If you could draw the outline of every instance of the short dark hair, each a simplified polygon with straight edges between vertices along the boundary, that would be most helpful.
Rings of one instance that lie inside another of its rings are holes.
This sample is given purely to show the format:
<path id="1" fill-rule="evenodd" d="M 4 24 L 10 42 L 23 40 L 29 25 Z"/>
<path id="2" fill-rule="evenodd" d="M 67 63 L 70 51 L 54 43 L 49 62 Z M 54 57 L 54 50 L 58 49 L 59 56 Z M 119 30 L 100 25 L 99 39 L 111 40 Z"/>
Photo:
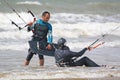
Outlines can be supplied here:
<path id="1" fill-rule="evenodd" d="M 42 14 L 42 16 L 46 16 L 44 15 L 49 14 L 50 16 L 50 12 L 46 11 L 45 10 Z"/>

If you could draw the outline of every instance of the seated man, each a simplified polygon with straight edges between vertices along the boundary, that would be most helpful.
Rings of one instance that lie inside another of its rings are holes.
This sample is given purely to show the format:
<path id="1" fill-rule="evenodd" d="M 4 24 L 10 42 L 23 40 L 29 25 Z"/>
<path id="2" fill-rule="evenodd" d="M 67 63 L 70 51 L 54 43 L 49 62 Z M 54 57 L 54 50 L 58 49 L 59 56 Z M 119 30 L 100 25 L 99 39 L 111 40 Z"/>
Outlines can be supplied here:
<path id="1" fill-rule="evenodd" d="M 53 56 L 55 57 L 56 64 L 61 67 L 70 66 L 68 67 L 75 66 L 83 66 L 84 65 L 88 67 L 99 67 L 99 65 L 94 62 L 87 57 L 84 57 L 80 59 L 77 58 L 81 56 L 86 52 L 86 51 L 90 49 L 91 48 L 85 48 L 80 51 L 81 52 L 76 52 L 70 51 L 69 47 L 68 47 L 65 45 L 66 41 L 64 38 L 61 38 L 59 39 L 57 44 L 51 44 L 53 45 L 53 49 L 51 50 L 46 50 L 48 49 L 44 50 L 42 49 L 37 47 L 37 42 L 31 42 L 30 40 L 29 44 L 31 49 L 35 52 L 42 55 Z"/>
<path id="2" fill-rule="evenodd" d="M 84 57 L 80 59 L 77 58 L 81 56 L 90 48 L 85 48 L 79 52 L 74 52 L 69 50 L 69 47 L 68 47 L 64 45 L 66 42 L 67 41 L 63 38 L 60 38 L 58 41 L 58 46 L 59 47 L 55 48 L 55 54 L 54 52 L 56 62 L 58 66 L 62 67 L 67 66 L 83 66 L 84 65 L 88 67 L 99 67 L 99 65 L 94 62 L 87 57 Z"/>

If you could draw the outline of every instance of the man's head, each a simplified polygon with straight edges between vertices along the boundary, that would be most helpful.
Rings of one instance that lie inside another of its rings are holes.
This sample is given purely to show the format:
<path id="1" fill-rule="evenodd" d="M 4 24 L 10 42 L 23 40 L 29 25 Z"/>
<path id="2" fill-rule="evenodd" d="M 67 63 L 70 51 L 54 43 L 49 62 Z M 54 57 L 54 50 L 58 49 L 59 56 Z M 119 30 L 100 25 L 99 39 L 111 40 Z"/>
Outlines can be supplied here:
<path id="1" fill-rule="evenodd" d="M 48 22 L 50 18 L 50 13 L 48 11 L 44 11 L 42 14 L 42 20 L 46 22 Z"/>
<path id="2" fill-rule="evenodd" d="M 58 46 L 64 47 L 63 46 L 65 45 L 66 41 L 66 39 L 62 38 L 61 37 L 58 41 Z"/>

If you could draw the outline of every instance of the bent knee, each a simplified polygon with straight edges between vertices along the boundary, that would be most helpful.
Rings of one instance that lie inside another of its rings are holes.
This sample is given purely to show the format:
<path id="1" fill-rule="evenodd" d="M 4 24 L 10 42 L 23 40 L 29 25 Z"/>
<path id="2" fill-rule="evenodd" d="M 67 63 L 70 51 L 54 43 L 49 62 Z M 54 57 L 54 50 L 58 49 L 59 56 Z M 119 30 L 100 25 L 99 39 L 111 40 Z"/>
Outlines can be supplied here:
<path id="1" fill-rule="evenodd" d="M 82 57 L 85 59 L 90 59 L 86 56 Z"/>

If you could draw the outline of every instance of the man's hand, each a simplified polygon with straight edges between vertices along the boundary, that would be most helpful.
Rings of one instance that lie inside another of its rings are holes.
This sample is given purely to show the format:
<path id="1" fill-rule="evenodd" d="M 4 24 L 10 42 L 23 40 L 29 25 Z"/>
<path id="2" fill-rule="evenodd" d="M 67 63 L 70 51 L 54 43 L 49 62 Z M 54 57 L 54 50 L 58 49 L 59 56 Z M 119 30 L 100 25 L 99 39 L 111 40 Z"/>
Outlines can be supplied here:
<path id="1" fill-rule="evenodd" d="M 28 26 L 27 30 L 28 32 L 32 30 L 30 28 L 33 24 L 33 22 L 30 22 L 26 25 Z"/>
<path id="2" fill-rule="evenodd" d="M 31 30 L 30 27 L 27 27 L 27 31 L 29 32 Z"/>
<path id="3" fill-rule="evenodd" d="M 91 50 L 96 48 L 105 43 L 106 42 L 100 42 L 100 43 L 95 45 L 91 47 L 87 47 L 87 48 L 90 52 Z"/>
<path id="4" fill-rule="evenodd" d="M 47 50 L 51 50 L 52 48 L 51 44 L 48 44 L 46 48 Z"/>
<path id="5" fill-rule="evenodd" d="M 26 25 L 31 26 L 32 26 L 33 22 L 30 22 Z"/>
<path id="6" fill-rule="evenodd" d="M 92 49 L 92 47 L 87 47 L 87 48 L 90 52 Z"/>

